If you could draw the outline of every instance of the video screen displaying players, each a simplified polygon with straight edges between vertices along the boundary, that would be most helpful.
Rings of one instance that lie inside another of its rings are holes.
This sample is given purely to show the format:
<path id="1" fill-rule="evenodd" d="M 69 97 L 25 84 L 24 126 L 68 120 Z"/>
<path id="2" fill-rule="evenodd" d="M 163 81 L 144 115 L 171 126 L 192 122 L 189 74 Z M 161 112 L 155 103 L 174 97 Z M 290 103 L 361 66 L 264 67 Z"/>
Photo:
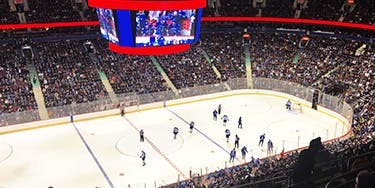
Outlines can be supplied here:
<path id="1" fill-rule="evenodd" d="M 98 18 L 100 22 L 100 31 L 104 38 L 112 42 L 112 43 L 119 44 L 119 39 L 116 30 L 115 19 L 113 13 L 114 12 L 110 9 L 96 8 L 97 12 Z"/>
<path id="2" fill-rule="evenodd" d="M 193 43 L 195 34 L 196 14 L 196 10 L 176 10 L 174 11 L 137 11 L 135 15 L 136 27 L 136 46 L 161 46 L 178 44 Z"/>

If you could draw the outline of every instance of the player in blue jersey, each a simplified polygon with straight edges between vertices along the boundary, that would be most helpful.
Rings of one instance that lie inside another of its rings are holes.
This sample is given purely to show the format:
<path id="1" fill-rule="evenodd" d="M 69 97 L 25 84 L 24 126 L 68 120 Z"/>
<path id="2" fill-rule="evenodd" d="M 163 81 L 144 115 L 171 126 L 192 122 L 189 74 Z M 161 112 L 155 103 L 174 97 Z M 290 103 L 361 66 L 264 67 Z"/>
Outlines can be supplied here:
<path id="1" fill-rule="evenodd" d="M 235 156 L 236 158 L 236 152 L 234 147 L 233 151 L 232 149 L 230 153 L 230 158 L 229 162 L 234 162 Z"/>
<path id="2" fill-rule="evenodd" d="M 175 126 L 173 130 L 174 138 L 175 140 L 177 135 L 177 133 L 178 135 L 179 129 L 176 127 Z"/>
<path id="3" fill-rule="evenodd" d="M 141 155 L 139 156 L 142 160 L 143 165 L 141 166 L 145 166 L 146 165 L 145 161 L 146 157 L 146 153 L 142 150 L 141 153 Z"/>
<path id="4" fill-rule="evenodd" d="M 238 120 L 238 128 L 241 128 L 242 130 L 242 117 L 240 116 Z"/>
<path id="5" fill-rule="evenodd" d="M 217 115 L 218 113 L 216 109 L 213 111 L 213 118 L 216 122 L 217 118 Z"/>
<path id="6" fill-rule="evenodd" d="M 185 13 L 184 12 L 176 11 L 174 11 L 172 15 L 169 19 L 177 23 L 181 23 L 182 19 L 183 19 L 182 16 L 184 15 L 181 15 Z"/>
<path id="7" fill-rule="evenodd" d="M 140 142 L 144 142 L 144 132 L 142 128 L 140 131 Z"/>
<path id="8" fill-rule="evenodd" d="M 223 117 L 221 118 L 223 121 L 223 126 L 227 126 L 226 125 L 229 120 L 228 116 L 227 115 L 223 115 Z"/>
<path id="9" fill-rule="evenodd" d="M 149 25 L 145 25 L 142 29 L 142 36 L 149 36 L 153 34 L 153 30 L 151 26 Z"/>
<path id="10" fill-rule="evenodd" d="M 240 139 L 238 135 L 236 133 L 235 138 L 235 148 L 239 148 L 239 141 Z"/>
<path id="11" fill-rule="evenodd" d="M 250 163 L 255 164 L 255 159 L 252 155 L 251 158 Z"/>
<path id="12" fill-rule="evenodd" d="M 169 27 L 169 33 L 168 31 L 169 36 L 181 35 L 179 34 L 181 34 L 181 28 L 180 24 L 176 23 L 177 22 L 172 21 L 171 25 Z"/>
<path id="13" fill-rule="evenodd" d="M 228 144 L 230 135 L 230 130 L 228 129 L 225 130 L 225 131 L 227 142 Z"/>
<path id="14" fill-rule="evenodd" d="M 121 108 L 120 111 L 121 116 L 124 116 L 125 114 L 125 108 L 123 107 L 119 107 Z"/>
<path id="15" fill-rule="evenodd" d="M 263 146 L 264 141 L 265 137 L 265 134 L 262 134 L 260 137 L 259 143 L 258 146 L 261 145 L 259 146 Z"/>
<path id="16" fill-rule="evenodd" d="M 190 133 L 192 133 L 194 128 L 195 123 L 192 121 L 191 121 L 189 125 L 190 131 Z"/>
<path id="17" fill-rule="evenodd" d="M 286 108 L 287 110 L 291 110 L 291 107 L 292 103 L 288 98 L 288 100 L 286 104 Z"/>
<path id="18" fill-rule="evenodd" d="M 271 155 L 273 152 L 273 144 L 271 140 L 269 139 L 268 143 L 267 144 L 267 155 Z"/>
<path id="19" fill-rule="evenodd" d="M 167 24 L 166 20 L 159 20 L 156 24 L 156 32 L 154 32 L 158 35 L 163 35 L 164 37 L 167 33 L 167 28 L 168 24 Z"/>
<path id="20" fill-rule="evenodd" d="M 136 26 L 137 34 L 140 35 L 141 35 L 141 31 L 140 33 L 139 31 L 144 28 L 144 26 L 148 24 L 148 22 L 146 22 L 147 17 L 145 13 L 143 12 L 145 11 L 139 11 L 138 13 L 137 11 L 136 18 Z"/>
<path id="21" fill-rule="evenodd" d="M 245 147 L 244 145 L 241 149 L 242 159 L 245 160 L 246 159 L 246 155 L 248 152 L 246 145 Z"/>

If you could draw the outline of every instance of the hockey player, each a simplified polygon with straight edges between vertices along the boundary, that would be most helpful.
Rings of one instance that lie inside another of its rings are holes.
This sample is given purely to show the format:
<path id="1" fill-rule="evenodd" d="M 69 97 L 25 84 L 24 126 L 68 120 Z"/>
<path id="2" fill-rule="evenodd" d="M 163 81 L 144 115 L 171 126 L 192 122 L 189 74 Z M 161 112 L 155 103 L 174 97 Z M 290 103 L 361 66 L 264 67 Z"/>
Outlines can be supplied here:
<path id="1" fill-rule="evenodd" d="M 145 166 L 147 164 L 145 162 L 146 154 L 142 149 L 140 157 L 142 160 L 143 165 L 141 166 Z"/>
<path id="2" fill-rule="evenodd" d="M 238 148 L 239 148 L 239 139 L 240 139 L 236 133 L 235 138 L 235 147 Z"/>
<path id="3" fill-rule="evenodd" d="M 225 131 L 227 142 L 228 144 L 230 135 L 230 130 L 228 129 L 225 130 Z"/>
<path id="4" fill-rule="evenodd" d="M 234 162 L 235 156 L 236 158 L 236 152 L 234 147 L 233 151 L 232 149 L 230 153 L 230 158 L 229 162 Z"/>
<path id="5" fill-rule="evenodd" d="M 218 113 L 220 116 L 221 112 L 221 108 L 222 110 L 221 104 L 219 104 L 218 109 Z"/>
<path id="6" fill-rule="evenodd" d="M 223 126 L 226 126 L 226 124 L 229 120 L 228 116 L 227 115 L 223 115 L 223 117 L 221 118 L 223 121 Z"/>
<path id="7" fill-rule="evenodd" d="M 285 151 L 284 153 L 285 148 L 283 148 L 280 154 L 280 158 L 284 158 L 285 156 Z"/>
<path id="8" fill-rule="evenodd" d="M 177 135 L 177 133 L 178 135 L 179 129 L 176 127 L 175 126 L 173 130 L 174 138 L 175 140 Z"/>
<path id="9" fill-rule="evenodd" d="M 140 131 L 140 142 L 144 142 L 144 132 L 142 128 Z"/>
<path id="10" fill-rule="evenodd" d="M 213 111 L 213 118 L 216 122 L 217 118 L 217 115 L 218 113 L 216 109 Z"/>
<path id="11" fill-rule="evenodd" d="M 189 125 L 190 127 L 190 133 L 192 133 L 194 128 L 195 123 L 192 121 L 191 121 Z"/>
<path id="12" fill-rule="evenodd" d="M 260 136 L 260 140 L 258 146 L 261 145 L 262 147 L 264 142 L 265 136 L 265 134 L 263 134 Z"/>
<path id="13" fill-rule="evenodd" d="M 238 122 L 238 128 L 241 128 L 242 130 L 242 117 L 240 115 Z"/>
<path id="14" fill-rule="evenodd" d="M 273 152 L 273 144 L 271 140 L 269 138 L 267 145 L 267 155 L 271 155 Z"/>
<path id="15" fill-rule="evenodd" d="M 120 112 L 121 116 L 124 116 L 125 112 L 124 106 L 123 108 L 122 106 Z"/>
<path id="16" fill-rule="evenodd" d="M 291 107 L 292 103 L 288 98 L 288 100 L 286 104 L 286 108 L 287 110 L 291 110 Z"/>
<path id="17" fill-rule="evenodd" d="M 246 158 L 246 153 L 248 153 L 247 147 L 245 146 L 244 145 L 241 149 L 242 159 L 245 160 Z"/>

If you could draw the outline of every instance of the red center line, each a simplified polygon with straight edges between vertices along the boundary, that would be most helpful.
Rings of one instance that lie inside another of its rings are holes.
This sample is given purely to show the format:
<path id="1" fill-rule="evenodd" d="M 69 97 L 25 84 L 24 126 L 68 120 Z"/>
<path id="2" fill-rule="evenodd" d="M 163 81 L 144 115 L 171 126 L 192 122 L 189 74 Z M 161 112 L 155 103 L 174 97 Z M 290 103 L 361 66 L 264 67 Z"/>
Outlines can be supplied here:
<path id="1" fill-rule="evenodd" d="M 176 165 L 164 154 L 163 153 L 158 147 L 145 136 L 144 137 L 146 141 L 147 142 L 151 145 L 153 149 L 161 155 L 181 176 L 182 174 L 182 176 L 184 180 L 189 179 L 188 176 L 185 175 L 177 166 L 178 165 Z M 124 117 L 125 120 L 138 132 L 139 132 L 139 130 L 128 118 Z"/>

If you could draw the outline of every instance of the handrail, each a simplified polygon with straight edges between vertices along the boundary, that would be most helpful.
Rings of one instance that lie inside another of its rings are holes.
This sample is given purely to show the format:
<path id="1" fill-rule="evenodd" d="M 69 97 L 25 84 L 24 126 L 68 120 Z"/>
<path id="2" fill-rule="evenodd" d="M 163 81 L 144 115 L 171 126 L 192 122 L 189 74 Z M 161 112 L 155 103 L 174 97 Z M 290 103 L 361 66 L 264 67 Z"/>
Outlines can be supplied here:
<path id="1" fill-rule="evenodd" d="M 233 186 L 233 188 L 243 188 L 241 187 L 247 188 L 253 186 L 251 185 L 255 185 L 260 184 L 258 185 L 265 183 L 269 183 L 273 182 L 277 180 L 286 180 L 284 179 L 289 177 L 286 175 L 284 176 L 275 177 L 270 179 L 265 179 L 253 182 L 251 182 L 240 185 Z"/>
<path id="2" fill-rule="evenodd" d="M 365 157 L 372 155 L 375 155 L 375 151 L 370 152 L 365 153 L 349 158 L 349 160 L 347 162 L 347 168 L 351 168 L 351 164 L 352 166 L 355 160 L 360 158 Z"/>

